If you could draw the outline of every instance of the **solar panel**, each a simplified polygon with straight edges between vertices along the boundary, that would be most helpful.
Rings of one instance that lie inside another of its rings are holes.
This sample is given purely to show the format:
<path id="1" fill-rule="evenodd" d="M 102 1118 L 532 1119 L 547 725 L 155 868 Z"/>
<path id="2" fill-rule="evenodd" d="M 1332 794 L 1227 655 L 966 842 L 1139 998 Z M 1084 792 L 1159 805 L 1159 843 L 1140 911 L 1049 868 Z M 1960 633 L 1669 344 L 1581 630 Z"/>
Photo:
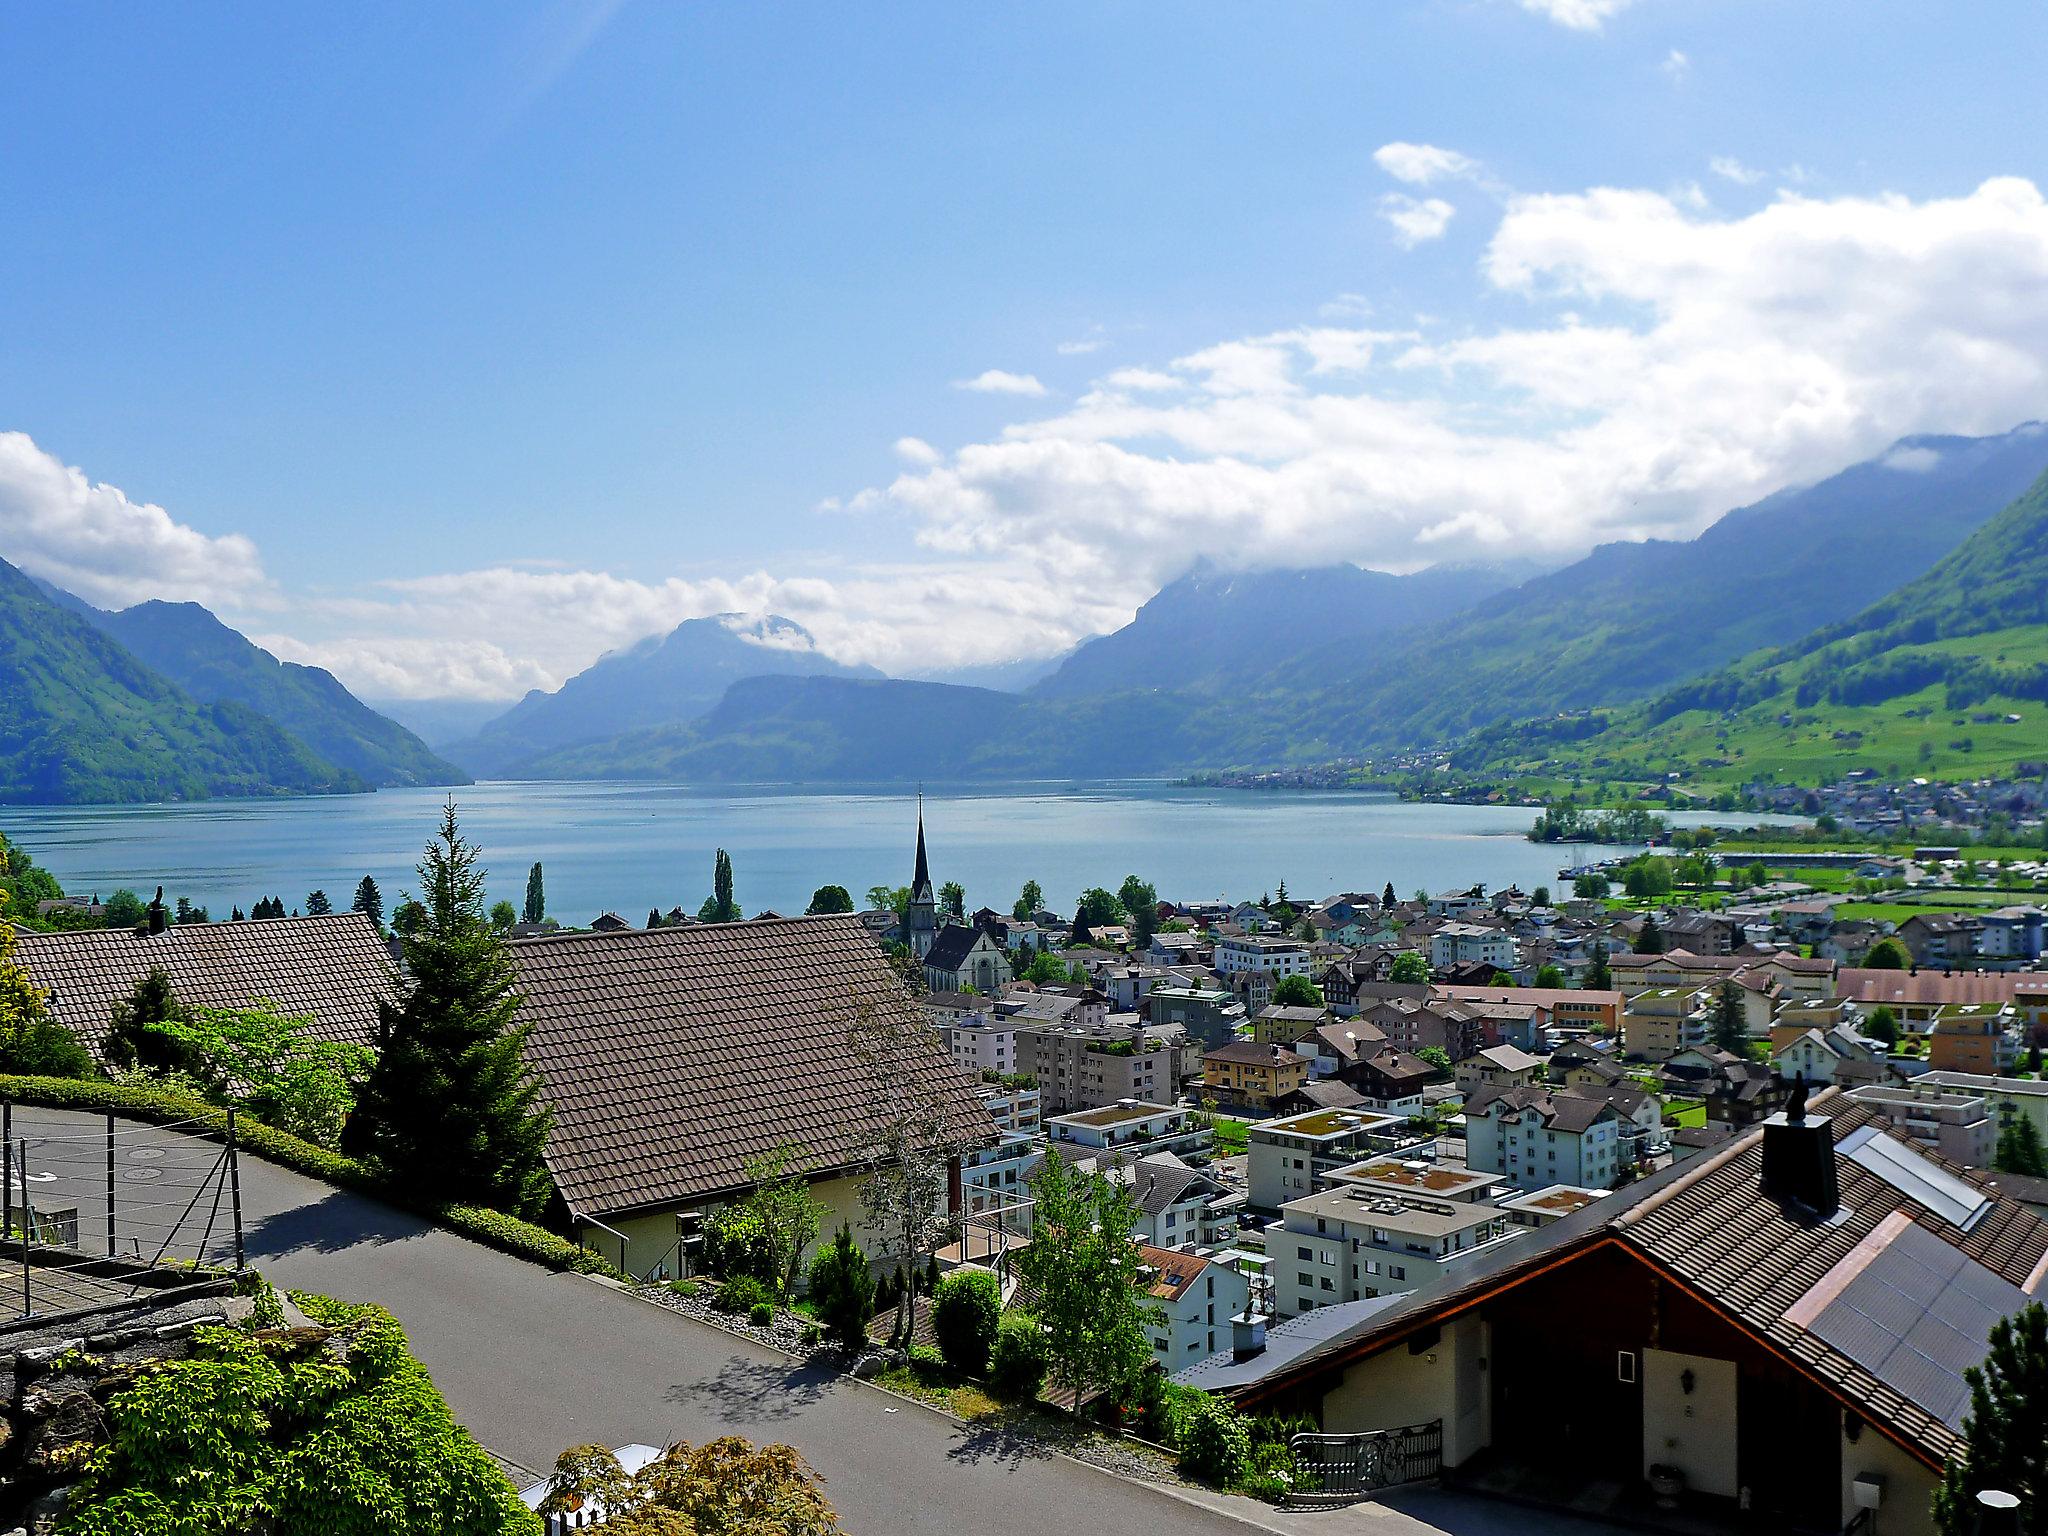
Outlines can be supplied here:
<path id="1" fill-rule="evenodd" d="M 1993 1325 L 2027 1305 L 2027 1295 L 1921 1225 L 1902 1226 L 1808 1325 L 1808 1330 L 1951 1427 L 1959 1428 L 1970 1398 L 1962 1371 L 1983 1361 Z M 1859 1249 L 1844 1264 L 1863 1257 Z"/>
<path id="2" fill-rule="evenodd" d="M 1904 1143 L 1868 1125 L 1846 1136 L 1838 1147 L 1844 1155 L 1926 1209 L 1966 1232 L 1992 1203 L 1989 1194 L 1938 1167 Z"/>

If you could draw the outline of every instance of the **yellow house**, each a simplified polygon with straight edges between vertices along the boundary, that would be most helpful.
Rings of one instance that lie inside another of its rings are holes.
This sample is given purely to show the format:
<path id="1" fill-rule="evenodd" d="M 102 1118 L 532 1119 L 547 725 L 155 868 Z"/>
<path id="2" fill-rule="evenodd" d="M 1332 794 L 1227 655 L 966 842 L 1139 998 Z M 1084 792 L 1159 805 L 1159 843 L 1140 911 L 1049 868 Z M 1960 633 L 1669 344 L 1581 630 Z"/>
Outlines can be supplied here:
<path id="1" fill-rule="evenodd" d="M 1271 1107 L 1276 1099 L 1305 1085 L 1309 1074 L 1309 1059 L 1285 1046 L 1238 1040 L 1209 1050 L 1204 1054 L 1204 1091 L 1222 1099 L 1262 1109 Z"/>

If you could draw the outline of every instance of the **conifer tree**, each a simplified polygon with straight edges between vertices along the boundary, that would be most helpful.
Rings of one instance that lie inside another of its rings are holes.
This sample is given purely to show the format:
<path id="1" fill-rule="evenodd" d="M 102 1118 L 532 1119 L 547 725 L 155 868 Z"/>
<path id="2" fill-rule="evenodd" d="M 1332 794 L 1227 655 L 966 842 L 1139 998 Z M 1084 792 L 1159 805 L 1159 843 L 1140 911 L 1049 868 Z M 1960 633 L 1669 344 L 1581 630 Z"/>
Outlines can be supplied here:
<path id="1" fill-rule="evenodd" d="M 308 894 L 304 909 L 307 915 L 329 915 L 332 911 L 331 901 L 323 889 L 316 889 Z"/>
<path id="2" fill-rule="evenodd" d="M 352 910 L 368 916 L 374 925 L 381 930 L 384 922 L 384 906 L 381 892 L 373 877 L 366 874 L 359 883 L 352 902 Z"/>
<path id="3" fill-rule="evenodd" d="M 1654 914 L 1650 913 L 1645 915 L 1635 947 L 1635 953 L 1647 955 L 1662 955 L 1665 947 L 1663 936 Z"/>
<path id="4" fill-rule="evenodd" d="M 547 1180 L 541 1159 L 550 1119 L 537 1100 L 539 1084 L 522 1057 L 530 1029 L 518 1022 L 519 995 L 503 939 L 487 919 L 478 850 L 462 838 L 452 801 L 419 866 L 421 916 L 400 935 L 410 986 L 400 1004 L 380 1004 L 380 1053 L 344 1135 L 346 1150 L 381 1162 L 409 1192 L 422 1198 L 479 1204 L 524 1215 L 537 1213 L 547 1195 Z"/>
<path id="5" fill-rule="evenodd" d="M 1972 1536 L 1977 1530 L 1976 1494 L 1987 1489 L 2002 1490 L 2019 1498 L 2020 1530 L 2039 1532 L 2048 1513 L 2048 1310 L 2032 1302 L 2010 1318 L 1999 1320 L 1991 1330 L 1989 1352 L 1983 1364 L 1964 1370 L 1972 1398 L 1961 1430 L 1967 1446 L 1963 1460 L 1950 1462 L 1935 1500 L 1936 1521 L 1946 1536 Z"/>
<path id="6" fill-rule="evenodd" d="M 1393 886 L 1390 880 L 1385 884 L 1381 897 L 1382 911 L 1389 911 L 1397 905 L 1397 897 Z"/>
<path id="7" fill-rule="evenodd" d="M 2031 1116 L 2021 1112 L 1999 1130 L 1993 1163 L 1997 1170 L 2008 1173 L 2040 1177 L 2048 1174 L 2048 1156 L 2044 1156 L 2042 1140 Z"/>
<path id="8" fill-rule="evenodd" d="M 523 920 L 529 923 L 540 923 L 545 917 L 544 881 L 542 864 L 537 861 L 531 865 L 527 879 L 523 910 Z"/>
<path id="9" fill-rule="evenodd" d="M 1609 963 L 1609 952 L 1605 941 L 1598 941 L 1593 947 L 1591 962 L 1582 983 L 1587 990 L 1609 990 L 1612 986 L 1612 975 Z"/>
<path id="10" fill-rule="evenodd" d="M 1739 1056 L 1747 1054 L 1750 1040 L 1742 989 L 1739 983 L 1729 980 L 1722 983 L 1716 993 L 1709 1030 L 1712 1043 L 1719 1049 Z"/>

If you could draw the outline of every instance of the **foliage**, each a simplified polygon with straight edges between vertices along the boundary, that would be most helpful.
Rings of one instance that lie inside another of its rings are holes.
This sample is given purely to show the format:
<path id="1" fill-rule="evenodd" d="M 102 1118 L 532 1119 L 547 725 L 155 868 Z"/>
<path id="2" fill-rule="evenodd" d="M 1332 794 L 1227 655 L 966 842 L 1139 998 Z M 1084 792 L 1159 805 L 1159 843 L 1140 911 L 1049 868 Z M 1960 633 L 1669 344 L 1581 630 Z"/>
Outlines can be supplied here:
<path id="1" fill-rule="evenodd" d="M 104 1050 L 107 1060 L 117 1067 L 140 1067 L 161 1071 L 184 1071 L 190 1064 L 175 1035 L 162 1032 L 159 1025 L 185 1023 L 190 1013 L 176 996 L 166 971 L 153 966 L 132 990 L 128 998 L 114 1004 Z"/>
<path id="2" fill-rule="evenodd" d="M 351 909 L 367 916 L 375 926 L 381 929 L 384 923 L 384 904 L 382 894 L 375 879 L 366 873 L 361 879 L 352 898 Z"/>
<path id="3" fill-rule="evenodd" d="M 2000 1489 L 2019 1497 L 2020 1530 L 2040 1531 L 2048 1514 L 2048 1311 L 2037 1301 L 1993 1325 L 1987 1359 L 1963 1373 L 1970 1388 L 1970 1407 L 1961 1427 L 1966 1449 L 1963 1459 L 1949 1463 L 1935 1501 L 1936 1521 L 1946 1536 L 1970 1536 L 1977 1530 L 1975 1496 L 1985 1489 Z"/>
<path id="4" fill-rule="evenodd" d="M 1575 897 L 1603 900 L 1610 894 L 1611 884 L 1605 875 L 1589 871 L 1575 876 L 1573 884 Z"/>
<path id="5" fill-rule="evenodd" d="M 749 1310 L 749 1322 L 756 1327 L 767 1327 L 772 1325 L 774 1318 L 774 1308 L 771 1303 L 765 1301 L 754 1304 Z"/>
<path id="6" fill-rule="evenodd" d="M 1390 981 L 1402 984 L 1426 984 L 1430 978 L 1429 964 L 1425 956 L 1415 951 L 1404 951 L 1393 958 L 1389 972 Z"/>
<path id="7" fill-rule="evenodd" d="M 1447 1050 L 1439 1046 L 1428 1046 L 1420 1049 L 1416 1054 L 1418 1058 L 1430 1064 L 1440 1072 L 1448 1074 L 1453 1070 L 1453 1064 Z"/>
<path id="8" fill-rule="evenodd" d="M 358 1089 L 375 1059 L 368 1047 L 316 1039 L 311 1018 L 283 1015 L 261 1005 L 244 1009 L 202 1009 L 182 1017 L 147 1023 L 144 1034 L 169 1041 L 165 1054 L 180 1062 L 179 1072 L 197 1084 L 210 1102 L 246 1108 L 275 1129 L 328 1148 L 336 1147 Z"/>
<path id="9" fill-rule="evenodd" d="M 745 1174 L 754 1187 L 744 1202 L 744 1208 L 759 1226 L 764 1271 L 760 1277 L 784 1300 L 793 1295 L 804 1252 L 817 1237 L 824 1209 L 811 1195 L 808 1180 L 802 1176 L 803 1158 L 798 1148 L 785 1144 L 766 1156 L 748 1161 Z"/>
<path id="10" fill-rule="evenodd" d="M 1656 921 L 1655 914 L 1645 915 L 1635 942 L 1635 952 L 1644 955 L 1662 955 L 1665 949 L 1665 941 L 1660 927 Z"/>
<path id="11" fill-rule="evenodd" d="M 1709 1040 L 1718 1049 L 1740 1056 L 1748 1054 L 1750 1040 L 1742 986 L 1731 979 L 1723 982 L 1716 990 L 1709 1027 Z"/>
<path id="12" fill-rule="evenodd" d="M 1325 1006 L 1325 998 L 1321 988 L 1305 974 L 1297 973 L 1282 977 L 1272 988 L 1271 1001 L 1274 1005 L 1288 1007 L 1310 1007 L 1319 1008 Z"/>
<path id="13" fill-rule="evenodd" d="M 336 1333 L 335 1340 L 249 1335 L 226 1327 L 197 1330 L 189 1358 L 152 1363 L 106 1405 L 108 1440 L 91 1453 L 58 1527 L 69 1536 L 184 1536 L 184 1532 L 265 1530 L 281 1536 L 385 1536 L 392 1532 L 432 1531 L 457 1536 L 538 1533 L 540 1528 L 495 1463 L 458 1424 L 388 1312 L 294 1295 L 297 1305 Z"/>
<path id="14" fill-rule="evenodd" d="M 514 973 L 502 939 L 481 911 L 484 877 L 476 849 L 462 838 L 452 800 L 417 870 L 424 894 L 425 921 L 400 941 L 411 984 L 401 1004 L 379 1004 L 381 1051 L 346 1129 L 346 1150 L 375 1160 L 428 1198 L 486 1204 L 528 1215 L 540 1210 L 550 1187 L 541 1158 L 551 1122 L 538 1101 L 539 1083 L 523 1058 L 530 1027 L 520 1023 Z"/>
<path id="15" fill-rule="evenodd" d="M 1888 1047 L 1896 1044 L 1899 1034 L 1896 1013 L 1887 1005 L 1878 1005 L 1864 1021 L 1861 1030 L 1869 1037 L 1880 1041 Z"/>
<path id="16" fill-rule="evenodd" d="M 88 1077 L 95 1074 L 90 1055 L 73 1033 L 48 1015 L 48 993 L 36 985 L 16 959 L 16 932 L 6 917 L 10 896 L 0 889 L 0 1072 L 62 1077 Z"/>
<path id="17" fill-rule="evenodd" d="M 1182 1471 L 1216 1487 L 1229 1488 L 1239 1483 L 1244 1477 L 1251 1460 L 1251 1436 L 1246 1420 L 1231 1405 L 1209 1394 L 1198 1392 L 1179 1406 L 1176 1444 Z"/>
<path id="18" fill-rule="evenodd" d="M 1629 897 L 1640 899 L 1660 899 L 1670 895 L 1673 889 L 1674 861 L 1645 854 L 1631 861 L 1623 867 L 1623 889 Z"/>
<path id="19" fill-rule="evenodd" d="M 1078 903 L 1074 927 L 1089 929 L 1120 924 L 1126 916 L 1125 909 L 1116 894 L 1098 886 L 1084 891 Z"/>
<path id="20" fill-rule="evenodd" d="M 1563 970 L 1554 964 L 1546 964 L 1539 968 L 1534 980 L 1534 986 L 1540 989 L 1563 989 L 1567 983 Z"/>
<path id="21" fill-rule="evenodd" d="M 772 1313 L 772 1297 L 770 1291 L 759 1279 L 749 1274 L 735 1274 L 725 1279 L 714 1293 L 713 1304 L 717 1310 L 731 1314 L 750 1313 L 756 1306 L 769 1306 Z"/>
<path id="22" fill-rule="evenodd" d="M 1583 981 L 1583 986 L 1589 990 L 1605 991 L 1611 989 L 1613 980 L 1609 960 L 1609 950 L 1604 940 L 1596 942 L 1592 950 L 1591 961 Z"/>
<path id="23" fill-rule="evenodd" d="M 834 1341 L 850 1356 L 858 1353 L 866 1341 L 866 1326 L 873 1313 L 877 1289 L 866 1254 L 855 1241 L 849 1224 L 843 1222 L 831 1245 L 822 1249 L 812 1260 L 808 1275 L 807 1296 L 816 1314 Z"/>
<path id="24" fill-rule="evenodd" d="M 2044 1150 L 2039 1132 L 2031 1115 L 2023 1113 L 2016 1115 L 2000 1129 L 1994 1155 L 1994 1167 L 2001 1172 L 2039 1177 L 2048 1175 L 2048 1156 L 2044 1156 Z"/>
<path id="25" fill-rule="evenodd" d="M 725 1277 L 750 1276 L 766 1286 L 772 1284 L 779 1268 L 762 1215 L 747 1202 L 719 1206 L 707 1215 L 702 1225 L 702 1259 L 709 1272 Z"/>
<path id="26" fill-rule="evenodd" d="M 1022 886 L 1019 897 L 1013 905 L 1013 917 L 1019 921 L 1031 921 L 1035 912 L 1043 909 L 1044 902 L 1042 889 L 1037 881 L 1027 879 Z"/>
<path id="27" fill-rule="evenodd" d="M 1886 937 L 1876 942 L 1864 955 L 1861 963 L 1864 968 L 1898 970 L 1910 970 L 1913 965 L 1910 953 L 1901 941 L 1894 937 Z"/>
<path id="28" fill-rule="evenodd" d="M 518 909 L 508 900 L 501 899 L 493 903 L 489 911 L 489 920 L 493 928 L 502 933 L 511 929 L 519 920 Z"/>
<path id="29" fill-rule="evenodd" d="M 607 1536 L 837 1536 L 840 1528 L 835 1514 L 822 1495 L 822 1480 L 793 1448 L 785 1445 L 756 1446 L 742 1438 L 727 1435 L 695 1448 L 677 1441 L 638 1474 L 627 1476 L 610 1451 L 600 1446 L 577 1446 L 561 1454 L 540 1511 L 544 1515 L 572 1513 L 591 1500 L 603 1506 Z"/>
<path id="30" fill-rule="evenodd" d="M 938 893 L 938 903 L 941 910 L 952 917 L 961 918 L 965 916 L 965 889 L 959 882 L 950 880 L 941 884 Z"/>
<path id="31" fill-rule="evenodd" d="M 1145 1326 L 1153 1310 L 1140 1288 L 1140 1257 L 1132 1236 L 1141 1214 L 1131 1190 L 1098 1172 L 1083 1173 L 1057 1153 L 1046 1156 L 1030 1179 L 1033 1201 L 1031 1240 L 1018 1257 L 1019 1272 L 1040 1296 L 1039 1317 L 1047 1333 L 1054 1377 L 1072 1391 L 1077 1410 L 1084 1388 L 1120 1389 L 1151 1361 L 1151 1349 Z"/>
<path id="32" fill-rule="evenodd" d="M 808 915 L 851 913 L 854 909 L 851 894 L 841 885 L 829 884 L 817 888 L 806 909 Z"/>
<path id="33" fill-rule="evenodd" d="M 527 877 L 521 914 L 524 922 L 537 924 L 545 920 L 545 898 L 543 865 L 537 861 L 531 865 Z"/>
<path id="34" fill-rule="evenodd" d="M 316 889 L 309 892 L 305 900 L 304 911 L 309 916 L 329 915 L 332 911 L 332 902 L 323 889 Z"/>
<path id="35" fill-rule="evenodd" d="M 943 1279 L 933 1295 L 933 1329 L 943 1358 L 955 1371 L 978 1377 L 986 1373 L 1002 1312 L 1000 1286 L 994 1274 L 978 1270 L 962 1270 Z"/>
<path id="36" fill-rule="evenodd" d="M 729 854 L 722 848 L 715 853 L 713 894 L 700 906 L 699 919 L 706 922 L 723 923 L 738 921 L 743 913 L 734 898 L 733 869 Z"/>
<path id="37" fill-rule="evenodd" d="M 1039 1395 L 1050 1367 L 1050 1345 L 1044 1330 L 1035 1314 L 1013 1310 L 1001 1317 L 990 1353 L 988 1375 L 990 1386 L 999 1396 L 1013 1400 L 1033 1400 Z"/>

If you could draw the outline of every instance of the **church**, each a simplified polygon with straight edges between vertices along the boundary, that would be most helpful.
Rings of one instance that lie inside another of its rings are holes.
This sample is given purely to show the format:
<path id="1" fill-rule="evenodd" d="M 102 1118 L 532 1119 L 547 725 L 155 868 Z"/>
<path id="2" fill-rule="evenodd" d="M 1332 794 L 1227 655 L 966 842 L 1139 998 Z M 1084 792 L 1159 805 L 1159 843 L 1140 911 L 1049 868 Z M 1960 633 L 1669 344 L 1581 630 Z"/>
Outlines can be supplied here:
<path id="1" fill-rule="evenodd" d="M 1004 946 L 985 928 L 966 922 L 949 913 L 942 921 L 929 869 L 921 802 L 917 820 L 915 863 L 902 931 L 905 945 L 924 968 L 926 987 L 933 992 L 974 992 L 992 996 L 1013 977 Z"/>

